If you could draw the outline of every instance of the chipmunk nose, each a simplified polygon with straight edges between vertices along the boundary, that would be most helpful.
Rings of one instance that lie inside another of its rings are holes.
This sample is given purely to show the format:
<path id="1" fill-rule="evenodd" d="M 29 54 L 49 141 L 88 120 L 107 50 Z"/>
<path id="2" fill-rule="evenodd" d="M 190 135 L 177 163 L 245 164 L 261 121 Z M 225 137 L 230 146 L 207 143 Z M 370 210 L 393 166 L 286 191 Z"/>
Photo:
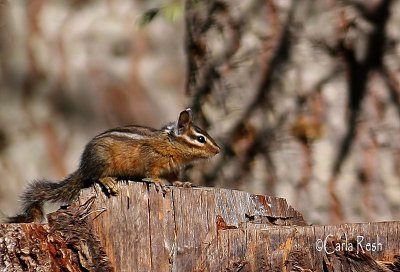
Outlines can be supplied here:
<path id="1" fill-rule="evenodd" d="M 221 150 L 219 146 L 217 145 L 215 145 L 215 154 L 216 154 L 220 153 L 220 149 Z"/>

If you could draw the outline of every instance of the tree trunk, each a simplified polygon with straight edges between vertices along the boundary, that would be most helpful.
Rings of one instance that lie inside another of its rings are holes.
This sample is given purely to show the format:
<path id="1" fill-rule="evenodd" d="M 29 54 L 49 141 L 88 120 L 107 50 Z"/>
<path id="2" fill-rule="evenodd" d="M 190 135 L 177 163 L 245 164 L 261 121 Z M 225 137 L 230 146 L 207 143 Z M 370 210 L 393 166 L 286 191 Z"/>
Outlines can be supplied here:
<path id="1" fill-rule="evenodd" d="M 395 255 L 399 253 L 399 222 L 391 222 L 337 225 L 333 226 L 308 226 L 300 214 L 281 198 L 253 195 L 241 191 L 213 188 L 171 188 L 165 194 L 144 183 L 131 183 L 127 185 L 121 184 L 119 195 L 109 198 L 95 188 L 84 190 L 77 202 L 49 215 L 49 224 L 0 224 L 0 271 L 7 271 L 397 271 L 400 267 Z"/>

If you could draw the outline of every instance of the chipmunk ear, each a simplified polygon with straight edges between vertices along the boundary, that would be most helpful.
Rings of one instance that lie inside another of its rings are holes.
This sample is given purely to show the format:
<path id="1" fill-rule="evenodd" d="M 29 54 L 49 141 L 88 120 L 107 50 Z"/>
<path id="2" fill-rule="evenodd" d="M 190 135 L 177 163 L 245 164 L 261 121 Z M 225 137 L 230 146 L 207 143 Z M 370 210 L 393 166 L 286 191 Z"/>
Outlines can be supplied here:
<path id="1" fill-rule="evenodd" d="M 180 113 L 178 120 L 178 126 L 177 124 L 179 134 L 183 134 L 188 129 L 192 122 L 192 112 L 190 108 L 188 108 Z"/>

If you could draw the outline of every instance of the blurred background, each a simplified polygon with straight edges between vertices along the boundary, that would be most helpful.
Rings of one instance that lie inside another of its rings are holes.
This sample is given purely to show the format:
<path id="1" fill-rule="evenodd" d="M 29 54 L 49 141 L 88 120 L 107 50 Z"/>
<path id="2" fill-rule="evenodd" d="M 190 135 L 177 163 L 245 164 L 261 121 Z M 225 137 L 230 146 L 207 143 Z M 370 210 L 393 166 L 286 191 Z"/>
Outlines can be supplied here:
<path id="1" fill-rule="evenodd" d="M 393 220 L 400 220 L 400 1 L 322 0 L 264 0 L 197 1 L 149 0 L 29 0 L 0 0 L 0 211 L 8 215 L 18 211 L 18 196 L 30 180 L 43 178 L 59 180 L 76 169 L 85 144 L 95 135 L 109 128 L 130 124 L 159 127 L 177 118 L 180 111 L 189 106 L 193 109 L 197 123 L 211 134 L 223 148 L 223 153 L 208 161 L 187 167 L 183 176 L 198 185 L 223 187 L 282 197 L 303 214 L 307 222 L 315 224 Z"/>

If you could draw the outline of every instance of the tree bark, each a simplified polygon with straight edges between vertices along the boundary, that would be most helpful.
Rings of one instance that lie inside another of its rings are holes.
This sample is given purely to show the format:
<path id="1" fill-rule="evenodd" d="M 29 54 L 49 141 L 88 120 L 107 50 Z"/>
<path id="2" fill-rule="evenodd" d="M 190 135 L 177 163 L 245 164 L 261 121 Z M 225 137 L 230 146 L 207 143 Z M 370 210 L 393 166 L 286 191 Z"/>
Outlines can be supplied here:
<path id="1" fill-rule="evenodd" d="M 78 201 L 48 216 L 49 224 L 0 224 L 0 271 L 7 271 L 396 271 L 400 269 L 398 256 L 400 245 L 399 232 L 400 222 L 390 222 L 334 225 L 330 226 L 308 226 L 302 216 L 281 198 L 255 195 L 239 191 L 214 188 L 180 188 L 172 187 L 165 193 L 157 191 L 153 185 L 130 181 L 129 185 L 121 184 L 119 194 L 110 198 L 94 187 L 83 191 Z"/>
<path id="2" fill-rule="evenodd" d="M 65 207 L 56 212 L 48 216 L 48 224 L 0 224 L 0 271 L 106 271 L 113 271 L 108 258 L 104 251 L 100 241 L 96 235 L 94 234 L 90 225 L 90 220 L 86 219 L 94 198 L 89 198 L 83 206 L 75 203 L 66 209 Z"/>

